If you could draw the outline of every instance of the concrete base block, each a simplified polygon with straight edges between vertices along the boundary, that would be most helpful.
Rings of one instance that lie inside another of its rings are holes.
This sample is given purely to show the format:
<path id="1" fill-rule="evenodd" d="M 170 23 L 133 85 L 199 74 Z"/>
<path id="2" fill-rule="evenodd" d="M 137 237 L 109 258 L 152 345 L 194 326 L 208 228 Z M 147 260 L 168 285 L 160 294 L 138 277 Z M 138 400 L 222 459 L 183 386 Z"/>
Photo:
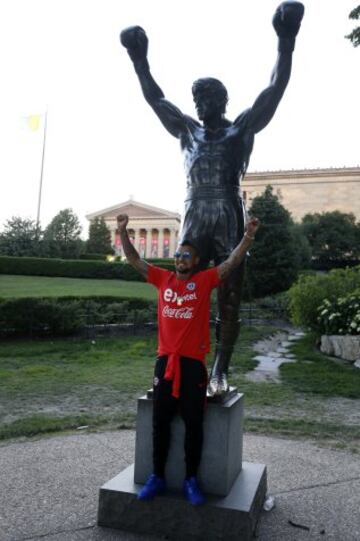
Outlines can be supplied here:
<path id="1" fill-rule="evenodd" d="M 237 393 L 224 403 L 208 403 L 204 423 L 204 439 L 201 462 L 198 474 L 198 478 L 205 493 L 226 496 L 229 492 L 242 467 L 243 406 L 243 394 Z M 152 450 L 152 399 L 145 396 L 138 399 L 138 406 L 136 434 L 135 469 L 134 483 L 144 484 L 149 476 L 153 471 Z M 184 449 L 184 423 L 178 415 L 172 422 L 171 443 L 166 468 L 166 479 L 169 488 L 181 490 L 185 474 Z"/>
<path id="2" fill-rule="evenodd" d="M 246 541 L 252 539 L 265 497 L 267 486 L 266 469 L 265 465 L 244 462 L 242 470 L 226 497 L 208 496 L 205 505 L 196 507 L 190 505 L 178 491 L 171 491 L 148 502 L 139 501 L 136 496 L 141 486 L 134 483 L 134 469 L 132 464 L 117 476 L 108 482 L 100 489 L 98 517 L 98 525 L 141 534 L 151 534 L 157 536 L 166 536 L 167 539 L 175 541 L 201 541 L 205 540 L 210 541 Z"/>

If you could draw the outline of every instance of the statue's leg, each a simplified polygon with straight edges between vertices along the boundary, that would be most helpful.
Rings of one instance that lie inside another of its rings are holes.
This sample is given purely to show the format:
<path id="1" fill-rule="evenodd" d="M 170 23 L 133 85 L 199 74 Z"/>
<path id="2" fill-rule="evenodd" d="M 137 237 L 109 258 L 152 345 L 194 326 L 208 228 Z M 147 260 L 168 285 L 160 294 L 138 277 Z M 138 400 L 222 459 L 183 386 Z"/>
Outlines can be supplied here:
<path id="1" fill-rule="evenodd" d="M 211 201 L 195 200 L 196 201 L 188 200 L 185 205 L 185 212 L 179 239 L 179 243 L 186 241 L 193 245 L 195 247 L 200 258 L 200 263 L 199 267 L 201 270 L 206 269 L 211 258 L 212 244 L 212 237 L 211 233 L 212 227 L 213 213 L 211 209 Z"/>
<path id="2" fill-rule="evenodd" d="M 231 358 L 235 344 L 237 340 L 240 328 L 239 313 L 242 289 L 245 271 L 245 261 L 235 270 L 229 278 L 218 287 L 218 312 L 216 320 L 215 335 L 216 333 L 215 357 L 210 376 L 209 387 L 210 394 L 220 394 L 228 391 L 228 371 Z"/>
<path id="3" fill-rule="evenodd" d="M 208 390 L 211 395 L 222 394 L 228 390 L 228 370 L 234 346 L 238 337 L 240 324 L 239 319 L 239 311 L 246 264 L 244 260 L 238 268 L 234 270 L 227 280 L 218 286 L 218 311 L 216 321 L 216 336 L 215 359 L 211 370 Z M 239 198 L 231 201 L 227 200 L 221 202 L 222 208 L 221 216 L 218 220 L 213 239 L 215 259 L 215 265 L 219 264 L 227 258 L 243 237 L 244 231 L 244 214 L 242 200 Z"/>

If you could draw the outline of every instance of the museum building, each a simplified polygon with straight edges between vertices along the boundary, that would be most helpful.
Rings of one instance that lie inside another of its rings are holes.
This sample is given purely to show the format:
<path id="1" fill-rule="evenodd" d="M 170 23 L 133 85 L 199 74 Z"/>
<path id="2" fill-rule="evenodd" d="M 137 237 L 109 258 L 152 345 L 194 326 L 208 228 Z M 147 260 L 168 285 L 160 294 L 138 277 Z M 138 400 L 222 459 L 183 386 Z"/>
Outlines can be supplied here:
<path id="1" fill-rule="evenodd" d="M 86 216 L 89 221 L 102 217 L 110 231 L 112 244 L 115 250 L 118 255 L 124 255 L 122 251 L 120 235 L 117 231 L 116 217 L 120 214 L 127 214 L 129 218 L 128 230 L 130 239 L 139 253 L 141 257 L 154 258 L 163 258 L 173 257 L 177 246 L 181 218 L 180 214 L 152 206 L 129 199 L 128 201 L 93 213 Z"/>

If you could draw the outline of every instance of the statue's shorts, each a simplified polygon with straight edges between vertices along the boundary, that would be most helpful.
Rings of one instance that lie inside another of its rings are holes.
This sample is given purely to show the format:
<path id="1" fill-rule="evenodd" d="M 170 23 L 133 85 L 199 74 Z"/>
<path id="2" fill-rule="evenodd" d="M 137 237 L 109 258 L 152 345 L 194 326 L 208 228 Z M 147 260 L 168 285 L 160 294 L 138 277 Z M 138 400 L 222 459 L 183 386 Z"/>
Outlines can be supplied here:
<path id="1" fill-rule="evenodd" d="M 225 188 L 213 186 L 208 187 L 203 186 L 189 189 L 185 203 L 185 211 L 180 238 L 180 242 L 187 241 L 197 249 L 201 259 L 201 267 L 205 268 L 212 259 L 216 265 L 227 258 L 243 237 L 244 231 L 244 209 L 242 200 L 240 196 L 238 186 Z"/>

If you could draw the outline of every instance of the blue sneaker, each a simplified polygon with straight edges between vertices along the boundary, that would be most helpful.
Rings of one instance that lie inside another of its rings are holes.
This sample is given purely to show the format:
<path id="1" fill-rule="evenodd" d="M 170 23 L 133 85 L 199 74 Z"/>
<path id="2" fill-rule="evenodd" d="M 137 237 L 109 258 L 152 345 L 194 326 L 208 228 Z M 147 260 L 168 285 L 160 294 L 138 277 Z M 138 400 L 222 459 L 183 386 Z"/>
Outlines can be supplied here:
<path id="1" fill-rule="evenodd" d="M 185 480 L 183 486 L 183 490 L 185 498 L 189 501 L 190 504 L 195 505 L 200 505 L 204 503 L 205 499 L 199 487 L 197 479 L 194 477 L 189 478 Z"/>
<path id="2" fill-rule="evenodd" d="M 160 477 L 153 473 L 147 480 L 143 487 L 140 491 L 137 497 L 140 500 L 151 500 L 156 496 L 162 493 L 166 490 L 166 484 L 165 479 Z"/>

